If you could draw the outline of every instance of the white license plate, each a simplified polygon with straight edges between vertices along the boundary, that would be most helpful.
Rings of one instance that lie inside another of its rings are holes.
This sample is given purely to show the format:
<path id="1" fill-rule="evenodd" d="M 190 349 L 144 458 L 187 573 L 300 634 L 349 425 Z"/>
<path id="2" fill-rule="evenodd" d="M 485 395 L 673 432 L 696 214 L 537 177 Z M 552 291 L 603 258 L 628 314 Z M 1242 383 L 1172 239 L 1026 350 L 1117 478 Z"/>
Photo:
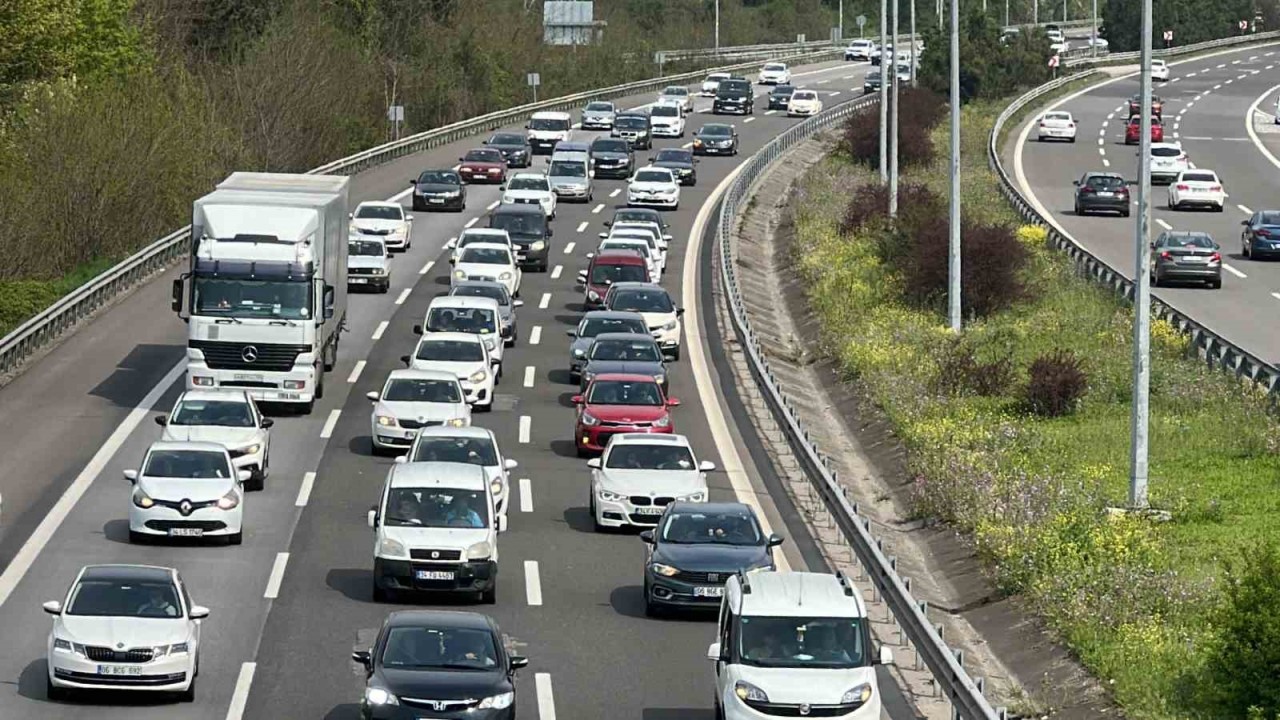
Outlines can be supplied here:
<path id="1" fill-rule="evenodd" d="M 356 278 L 352 277 L 354 278 L 349 278 L 349 282 L 353 284 L 367 284 L 369 279 L 363 278 Z"/>
<path id="2" fill-rule="evenodd" d="M 419 570 L 414 572 L 417 580 L 425 580 L 450 581 L 454 580 L 455 574 L 453 571 L 441 571 Z"/>
<path id="3" fill-rule="evenodd" d="M 203 528 L 186 528 L 176 527 L 168 529 L 168 535 L 172 537 L 202 537 L 203 533 Z"/>
<path id="4" fill-rule="evenodd" d="M 292 392 L 280 392 L 276 394 L 277 398 L 281 400 L 298 400 L 302 397 L 300 393 Z"/>
<path id="5" fill-rule="evenodd" d="M 695 597 L 722 597 L 724 592 L 724 586 L 699 586 L 694 588 L 694 592 L 693 593 Z"/>
<path id="6" fill-rule="evenodd" d="M 443 204 L 444 200 L 445 199 L 439 198 L 430 198 L 428 203 L 437 204 Z"/>
<path id="7" fill-rule="evenodd" d="M 142 668 L 137 666 L 127 666 L 97 665 L 97 674 L 101 675 L 116 676 L 133 676 L 142 674 Z"/>
<path id="8" fill-rule="evenodd" d="M 636 514 L 641 515 L 660 515 L 664 512 L 665 508 L 661 507 L 640 507 L 635 510 Z"/>
<path id="9" fill-rule="evenodd" d="M 237 373 L 233 375 L 234 380 L 241 381 L 247 381 L 260 382 L 264 380 L 264 376 L 260 374 L 247 374 Z"/>
<path id="10" fill-rule="evenodd" d="M 1097 193 L 1099 197 L 1113 197 L 1115 193 L 1108 191 L 1101 191 Z"/>

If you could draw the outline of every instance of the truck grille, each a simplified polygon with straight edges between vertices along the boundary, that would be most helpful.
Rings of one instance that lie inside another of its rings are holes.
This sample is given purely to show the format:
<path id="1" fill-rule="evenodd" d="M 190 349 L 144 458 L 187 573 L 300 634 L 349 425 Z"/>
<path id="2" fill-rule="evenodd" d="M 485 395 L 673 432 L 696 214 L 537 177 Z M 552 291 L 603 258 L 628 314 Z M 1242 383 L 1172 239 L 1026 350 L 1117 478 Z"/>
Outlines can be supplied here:
<path id="1" fill-rule="evenodd" d="M 203 351 L 208 367 L 218 370 L 238 370 L 272 372 L 283 372 L 291 370 L 298 355 L 309 351 L 311 347 L 304 345 L 289 345 L 258 343 L 189 340 L 189 348 Z"/>
<path id="2" fill-rule="evenodd" d="M 146 663 L 152 661 L 154 650 L 151 648 L 142 648 L 117 651 L 107 647 L 85 646 L 86 658 L 97 662 L 132 663 Z"/>

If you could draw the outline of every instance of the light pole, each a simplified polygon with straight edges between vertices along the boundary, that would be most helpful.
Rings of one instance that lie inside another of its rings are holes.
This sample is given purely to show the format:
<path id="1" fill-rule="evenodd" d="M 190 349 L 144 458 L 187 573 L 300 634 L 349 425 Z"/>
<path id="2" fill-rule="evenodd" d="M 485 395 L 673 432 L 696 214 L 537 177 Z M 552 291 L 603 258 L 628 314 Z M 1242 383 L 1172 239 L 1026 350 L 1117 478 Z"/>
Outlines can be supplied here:
<path id="1" fill-rule="evenodd" d="M 839 0 L 838 21 L 838 35 L 840 40 L 843 40 L 843 0 Z"/>
<path id="2" fill-rule="evenodd" d="M 896 218 L 898 214 L 898 168 L 899 154 L 898 150 L 899 140 L 899 93 L 900 89 L 897 54 L 898 56 L 900 0 L 893 0 L 892 21 L 892 30 L 895 41 L 892 75 L 892 98 L 890 106 L 890 129 L 889 134 L 891 139 L 890 150 L 889 191 L 889 214 L 891 218 Z"/>
<path id="3" fill-rule="evenodd" d="M 950 0 L 950 111 L 950 183 L 948 312 L 950 329 L 958 334 L 962 326 L 961 303 L 961 247 L 960 218 L 961 208 L 960 181 L 960 104 L 959 81 L 960 57 L 958 0 Z"/>
<path id="4" fill-rule="evenodd" d="M 1063 15 L 1062 19 L 1065 24 L 1069 18 L 1067 18 L 1068 12 L 1068 0 L 1063 0 Z"/>
<path id="5" fill-rule="evenodd" d="M 1097 42 L 1098 36 L 1098 19 L 1097 0 L 1093 0 L 1092 25 L 1091 51 L 1091 55 L 1096 56 L 1098 44 Z"/>
<path id="6" fill-rule="evenodd" d="M 1032 0 L 1033 10 L 1033 25 L 1038 25 L 1038 14 L 1039 4 L 1040 0 Z"/>
<path id="7" fill-rule="evenodd" d="M 917 71 L 918 61 L 917 57 L 918 45 L 916 41 L 916 0 L 910 0 L 910 24 L 912 60 L 911 63 L 911 74 L 910 81 L 913 88 L 917 86 Z"/>
<path id="8" fill-rule="evenodd" d="M 1004 27 L 1009 27 L 1010 23 L 1010 0 L 1005 0 Z"/>
<path id="9" fill-rule="evenodd" d="M 1138 166 L 1139 186 L 1135 244 L 1133 390 L 1131 421 L 1131 461 L 1129 503 L 1130 509 L 1145 510 L 1148 506 L 1148 455 L 1150 356 L 1150 299 L 1149 250 L 1151 178 L 1148 159 L 1151 151 L 1152 82 L 1151 73 L 1152 45 L 1152 0 L 1143 0 L 1140 69 L 1141 76 L 1140 145 Z"/>
<path id="10" fill-rule="evenodd" d="M 714 45 L 717 54 L 720 48 L 720 0 L 716 0 L 715 5 L 715 20 Z"/>
<path id="11" fill-rule="evenodd" d="M 885 72 L 888 65 L 887 28 L 887 0 L 881 0 L 880 35 L 880 69 L 881 81 L 879 91 L 879 140 L 879 171 L 882 182 L 888 182 L 887 142 L 888 132 L 887 122 L 888 104 L 888 79 Z"/>

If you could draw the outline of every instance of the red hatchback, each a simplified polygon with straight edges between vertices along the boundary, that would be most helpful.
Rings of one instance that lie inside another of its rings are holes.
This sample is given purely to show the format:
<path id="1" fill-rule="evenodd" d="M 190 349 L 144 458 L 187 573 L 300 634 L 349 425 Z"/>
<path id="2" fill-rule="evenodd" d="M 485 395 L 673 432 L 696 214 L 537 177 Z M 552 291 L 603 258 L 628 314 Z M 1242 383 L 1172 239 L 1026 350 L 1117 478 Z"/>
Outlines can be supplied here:
<path id="1" fill-rule="evenodd" d="M 590 264 L 588 268 L 579 272 L 578 281 L 584 288 L 584 306 L 587 311 L 603 308 L 605 295 L 612 284 L 620 282 L 651 282 L 648 270 L 648 261 L 636 250 L 607 250 L 597 254 L 589 254 Z"/>
<path id="2" fill-rule="evenodd" d="M 1141 123 L 1140 116 L 1134 116 L 1130 118 L 1125 131 L 1125 140 L 1126 144 L 1138 144 L 1140 140 Z M 1151 139 L 1152 143 L 1164 141 L 1163 134 L 1163 126 L 1161 120 L 1156 117 L 1152 117 L 1151 122 Z"/>
<path id="3" fill-rule="evenodd" d="M 506 182 L 507 165 L 501 151 L 494 148 L 482 148 L 468 151 L 465 156 L 459 158 L 461 164 L 458 171 L 464 182 L 486 182 L 494 184 L 500 184 Z"/>
<path id="4" fill-rule="evenodd" d="M 588 386 L 584 394 L 572 397 L 577 409 L 575 433 L 575 445 L 579 456 L 603 452 L 612 435 L 620 433 L 657 433 L 668 434 L 674 431 L 669 409 L 680 404 L 679 399 L 666 397 L 652 376 L 619 373 L 598 375 Z"/>

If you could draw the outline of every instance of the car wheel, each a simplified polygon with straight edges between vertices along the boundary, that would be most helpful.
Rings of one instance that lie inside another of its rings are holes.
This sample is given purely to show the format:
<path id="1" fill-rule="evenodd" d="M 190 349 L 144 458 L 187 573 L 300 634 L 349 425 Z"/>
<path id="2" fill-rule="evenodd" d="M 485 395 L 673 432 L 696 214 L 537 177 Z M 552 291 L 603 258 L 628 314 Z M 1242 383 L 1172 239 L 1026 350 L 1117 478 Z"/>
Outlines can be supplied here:
<path id="1" fill-rule="evenodd" d="M 479 595 L 479 600 L 481 604 L 491 605 L 496 604 L 496 578 L 492 585 L 488 590 L 482 591 Z"/>
<path id="2" fill-rule="evenodd" d="M 1125 209 L 1121 211 L 1121 216 L 1126 218 L 1130 217 L 1131 213 L 1130 209 Z"/>
<path id="3" fill-rule="evenodd" d="M 492 399 L 490 401 L 482 405 L 476 405 L 475 407 L 477 411 L 487 413 L 492 411 Z"/>
<path id="4" fill-rule="evenodd" d="M 1081 216 L 1085 213 L 1083 213 L 1081 205 L 1077 202 L 1074 207 L 1074 215 Z"/>
<path id="5" fill-rule="evenodd" d="M 1208 284 L 1209 288 L 1214 289 L 1220 289 L 1222 285 L 1222 280 L 1220 276 L 1219 277 L 1209 281 Z"/>
<path id="6" fill-rule="evenodd" d="M 316 375 L 318 379 L 313 397 L 317 400 L 323 399 L 324 393 L 324 374 L 322 371 L 322 364 L 318 362 L 315 368 Z M 308 409 L 310 410 L 310 404 Z"/>
<path id="7" fill-rule="evenodd" d="M 412 210 L 420 212 L 426 210 L 426 207 L 415 199 L 412 203 Z"/>
<path id="8" fill-rule="evenodd" d="M 1225 204 L 1221 204 L 1223 205 L 1218 205 L 1216 208 L 1216 212 L 1217 212 L 1221 213 L 1225 211 Z"/>
<path id="9" fill-rule="evenodd" d="M 46 695 L 48 700 L 52 702 L 61 702 L 67 700 L 70 693 L 68 689 L 55 686 L 50 679 L 46 678 Z"/>
<path id="10" fill-rule="evenodd" d="M 1242 243 L 1242 255 L 1248 259 L 1252 259 L 1250 243 L 1244 242 L 1246 243 Z"/>
<path id="11" fill-rule="evenodd" d="M 375 580 L 373 583 L 372 596 L 375 603 L 386 603 L 391 601 L 390 592 L 380 587 Z"/>
<path id="12" fill-rule="evenodd" d="M 651 597 L 650 588 L 647 582 L 643 588 L 645 604 L 645 617 L 656 618 L 660 617 L 662 609 L 660 606 L 652 602 Z"/>
<path id="13" fill-rule="evenodd" d="M 1073 144 L 1076 142 L 1076 138 L 1074 136 L 1069 138 L 1069 143 Z"/>
<path id="14" fill-rule="evenodd" d="M 1160 276 L 1158 272 L 1153 270 L 1151 276 L 1150 283 L 1152 287 L 1159 287 L 1161 284 L 1161 280 Z"/>
<path id="15" fill-rule="evenodd" d="M 129 540 L 130 544 L 142 545 L 147 544 L 150 538 L 146 534 L 130 530 L 129 533 Z"/>
<path id="16" fill-rule="evenodd" d="M 717 697 L 714 703 L 714 710 L 715 720 L 725 720 L 725 716 L 723 708 Z"/>
<path id="17" fill-rule="evenodd" d="M 194 675 L 187 689 L 179 693 L 179 700 L 183 703 L 191 703 L 195 701 L 196 687 L 196 681 Z"/>
<path id="18" fill-rule="evenodd" d="M 596 503 L 593 492 L 590 499 L 589 508 L 594 532 L 599 533 L 605 532 L 608 528 L 598 522 Z M 579 456 L 587 456 L 586 452 L 579 448 Z M 591 488 L 589 483 L 589 492 L 591 492 Z"/>
<path id="19" fill-rule="evenodd" d="M 681 350 L 678 344 L 673 350 L 671 356 L 674 361 L 679 361 L 681 356 Z"/>
<path id="20" fill-rule="evenodd" d="M 227 536 L 227 544 L 230 546 L 241 546 L 243 537 L 242 532 L 237 532 Z"/>
<path id="21" fill-rule="evenodd" d="M 390 291 L 390 286 L 389 282 L 382 284 L 379 290 L 379 294 L 386 294 Z"/>
<path id="22" fill-rule="evenodd" d="M 580 445 L 577 445 L 575 449 L 577 457 L 582 458 L 588 457 L 590 453 L 586 449 Z M 594 500 L 592 506 L 592 516 L 594 521 L 595 516 L 594 507 Z M 596 527 L 599 531 L 599 527 L 598 523 Z"/>
<path id="23" fill-rule="evenodd" d="M 251 475 L 250 479 L 243 485 L 246 492 L 255 492 L 264 490 L 265 480 L 265 473 L 261 470 L 255 470 Z"/>

